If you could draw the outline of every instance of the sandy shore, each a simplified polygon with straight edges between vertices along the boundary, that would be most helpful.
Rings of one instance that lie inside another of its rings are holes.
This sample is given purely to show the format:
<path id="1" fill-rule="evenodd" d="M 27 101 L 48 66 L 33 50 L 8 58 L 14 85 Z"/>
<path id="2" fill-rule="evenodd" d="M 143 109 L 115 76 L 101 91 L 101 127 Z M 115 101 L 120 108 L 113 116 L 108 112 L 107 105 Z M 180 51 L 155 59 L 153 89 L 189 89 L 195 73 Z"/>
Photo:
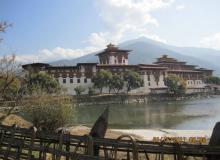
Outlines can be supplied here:
<path id="1" fill-rule="evenodd" d="M 206 137 L 204 138 L 209 139 L 212 133 L 212 130 L 180 130 L 162 129 L 130 129 L 126 130 L 115 130 L 113 131 L 118 131 L 125 134 L 129 134 L 136 135 L 143 138 L 145 140 L 153 140 L 154 137 L 160 137 L 158 138 L 165 137 L 184 137 L 188 138 L 193 137 Z"/>
<path id="2" fill-rule="evenodd" d="M 117 138 L 121 135 L 126 134 L 132 135 L 134 137 L 138 139 L 147 140 L 153 140 L 154 137 L 160 137 L 158 138 L 165 137 L 187 137 L 185 138 L 194 137 L 204 137 L 207 139 L 209 139 L 212 133 L 212 130 L 180 130 L 162 129 L 108 129 L 105 137 L 108 138 Z M 2 123 L 2 124 L 12 126 L 10 125 L 17 124 L 18 127 L 25 128 L 30 128 L 31 125 L 33 125 L 22 118 L 16 115 L 9 115 Z M 90 128 L 85 126 L 75 126 L 71 127 L 68 127 L 69 130 L 71 134 L 76 135 L 82 135 L 89 134 L 90 130 Z M 0 115 L 1 116 L 2 116 L 1 112 Z"/>
<path id="3" fill-rule="evenodd" d="M 165 137 L 175 137 L 184 138 L 184 137 L 187 139 L 194 137 L 198 138 L 199 137 L 203 137 L 207 140 L 209 139 L 212 133 L 212 130 L 180 130 L 162 129 L 108 129 L 106 133 L 106 138 L 117 138 L 121 135 L 125 135 L 124 134 L 133 136 L 135 138 L 142 140 L 147 140 L 152 141 L 154 137 L 160 137 L 158 138 Z M 89 134 L 90 128 L 83 126 L 75 126 L 68 128 L 71 134 L 76 135 L 80 135 Z"/>

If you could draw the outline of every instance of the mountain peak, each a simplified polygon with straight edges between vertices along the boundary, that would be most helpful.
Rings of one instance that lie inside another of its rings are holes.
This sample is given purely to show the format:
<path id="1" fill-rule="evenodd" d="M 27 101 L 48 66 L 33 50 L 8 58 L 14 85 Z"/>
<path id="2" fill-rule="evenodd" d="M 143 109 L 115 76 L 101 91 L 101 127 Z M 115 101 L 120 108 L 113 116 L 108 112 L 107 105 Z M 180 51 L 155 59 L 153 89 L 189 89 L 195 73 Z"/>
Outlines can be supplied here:
<path id="1" fill-rule="evenodd" d="M 129 64 L 152 64 L 156 59 L 157 58 L 162 56 L 163 55 L 168 55 L 168 56 L 176 59 L 181 61 L 185 61 L 189 64 L 196 65 L 207 68 L 212 69 L 216 71 L 216 73 L 220 74 L 220 64 L 217 62 L 220 58 L 220 51 L 209 50 L 201 48 L 195 48 L 177 47 L 153 40 L 147 37 L 142 36 L 136 39 L 126 41 L 117 45 L 119 48 L 128 50 L 132 50 L 132 54 L 129 55 Z M 52 63 L 53 64 L 59 64 L 63 65 L 66 64 L 70 65 L 74 65 L 77 63 L 90 61 L 91 62 L 98 62 L 98 58 L 95 55 L 95 53 L 92 53 L 72 60 L 66 60 L 68 61 L 63 60 Z M 209 56 L 213 52 L 213 56 Z"/>

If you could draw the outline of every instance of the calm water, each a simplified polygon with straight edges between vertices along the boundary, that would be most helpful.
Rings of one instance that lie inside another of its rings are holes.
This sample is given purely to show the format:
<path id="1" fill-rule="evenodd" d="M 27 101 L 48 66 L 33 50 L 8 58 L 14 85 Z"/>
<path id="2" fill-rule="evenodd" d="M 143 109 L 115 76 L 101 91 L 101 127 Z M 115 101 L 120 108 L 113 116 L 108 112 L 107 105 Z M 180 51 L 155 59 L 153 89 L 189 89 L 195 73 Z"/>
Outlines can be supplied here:
<path id="1" fill-rule="evenodd" d="M 108 105 L 110 110 L 109 119 L 109 128 L 120 129 L 144 129 L 155 128 L 178 129 L 212 129 L 215 123 L 220 120 L 220 97 L 213 98 L 187 101 L 169 102 L 158 102 L 143 104 L 130 104 L 122 105 L 120 104 Z M 97 118 L 103 111 L 107 106 L 103 105 L 97 105 L 95 106 L 78 106 L 76 109 L 76 114 L 74 118 L 74 124 L 80 124 L 90 126 L 94 123 Z"/>

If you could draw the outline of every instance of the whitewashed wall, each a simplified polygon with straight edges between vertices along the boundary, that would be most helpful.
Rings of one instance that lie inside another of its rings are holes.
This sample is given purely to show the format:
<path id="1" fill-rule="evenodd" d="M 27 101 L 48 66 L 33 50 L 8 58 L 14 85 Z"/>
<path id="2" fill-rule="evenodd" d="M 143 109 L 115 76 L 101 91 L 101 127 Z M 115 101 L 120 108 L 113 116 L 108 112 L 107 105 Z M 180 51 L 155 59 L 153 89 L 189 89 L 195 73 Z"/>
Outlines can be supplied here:
<path id="1" fill-rule="evenodd" d="M 59 77 L 58 82 L 59 80 L 59 82 L 63 87 L 67 89 L 68 94 L 73 95 L 75 95 L 76 94 L 74 90 L 77 86 L 81 86 L 85 88 L 86 89 L 84 93 L 81 94 L 87 94 L 88 92 L 89 87 L 92 87 L 93 86 L 93 82 L 92 84 L 91 79 L 87 78 L 87 83 L 84 83 L 84 79 L 87 77 L 76 78 L 78 77 L 68 78 L 70 77 L 65 78 Z M 63 79 L 66 79 L 66 83 L 63 83 Z M 73 79 L 73 83 L 70 83 L 70 79 Z M 80 83 L 77 82 L 77 79 L 80 79 Z"/>
<path id="2" fill-rule="evenodd" d="M 77 79 L 79 79 L 75 77 L 71 78 L 73 79 L 73 83 L 70 83 L 70 78 L 68 77 L 64 79 L 66 79 L 66 83 L 63 83 L 63 79 L 65 78 L 59 77 L 58 82 L 65 88 L 67 89 L 69 95 L 74 95 L 76 94 L 74 90 L 77 86 L 81 86 L 85 88 L 86 90 L 81 94 L 88 94 L 89 87 L 93 87 L 93 82 L 92 84 L 91 79 L 87 78 L 87 83 L 84 82 L 85 77 L 84 76 L 80 78 L 80 83 L 77 82 Z M 162 74 L 160 75 L 158 85 L 157 85 L 155 81 L 155 77 L 151 74 L 150 75 L 150 81 L 148 81 L 148 75 L 144 74 L 145 75 L 141 75 L 141 79 L 142 78 L 144 82 L 144 86 L 130 91 L 129 93 L 138 94 L 138 93 L 142 93 L 147 94 L 151 92 L 151 89 L 149 88 L 162 88 L 166 87 L 164 83 L 163 76 Z M 202 88 L 204 88 L 206 84 L 201 80 L 188 80 L 187 83 L 187 93 L 203 92 Z M 122 90 L 118 91 L 121 93 L 126 93 L 127 91 L 126 84 L 125 84 Z M 103 93 L 109 93 L 109 89 L 105 87 L 103 89 Z M 94 92 L 99 93 L 99 91 L 97 88 Z M 114 93 L 114 90 L 112 90 L 111 93 Z M 83 70 L 83 68 L 80 69 Z"/>
<path id="3" fill-rule="evenodd" d="M 122 63 L 119 63 L 118 58 L 118 56 L 114 57 L 116 56 L 110 56 L 109 59 L 109 63 L 110 65 L 117 64 L 124 65 L 128 65 L 128 58 L 127 60 L 124 56 L 123 58 L 122 56 Z M 124 64 L 123 62 L 124 60 L 125 62 Z"/>

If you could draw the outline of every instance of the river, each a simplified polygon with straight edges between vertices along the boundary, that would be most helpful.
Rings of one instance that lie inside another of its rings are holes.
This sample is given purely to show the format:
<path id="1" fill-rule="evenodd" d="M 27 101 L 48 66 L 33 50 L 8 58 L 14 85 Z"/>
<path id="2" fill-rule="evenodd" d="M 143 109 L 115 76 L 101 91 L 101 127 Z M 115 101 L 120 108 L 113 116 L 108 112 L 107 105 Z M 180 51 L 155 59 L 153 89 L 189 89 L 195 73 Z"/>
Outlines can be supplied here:
<path id="1" fill-rule="evenodd" d="M 220 121 L 220 97 L 214 97 L 210 98 L 202 99 L 183 101 L 177 101 L 155 102 L 143 104 L 113 104 L 109 105 L 109 128 L 114 129 L 158 129 L 158 128 L 186 130 L 205 130 L 212 129 L 217 121 Z M 73 118 L 76 125 L 82 125 L 91 126 L 95 122 L 97 118 L 103 111 L 108 105 L 93 105 L 95 106 L 80 106 L 76 107 L 76 113 Z"/>

